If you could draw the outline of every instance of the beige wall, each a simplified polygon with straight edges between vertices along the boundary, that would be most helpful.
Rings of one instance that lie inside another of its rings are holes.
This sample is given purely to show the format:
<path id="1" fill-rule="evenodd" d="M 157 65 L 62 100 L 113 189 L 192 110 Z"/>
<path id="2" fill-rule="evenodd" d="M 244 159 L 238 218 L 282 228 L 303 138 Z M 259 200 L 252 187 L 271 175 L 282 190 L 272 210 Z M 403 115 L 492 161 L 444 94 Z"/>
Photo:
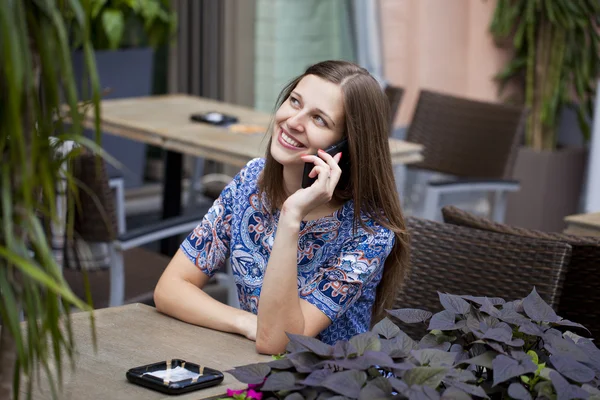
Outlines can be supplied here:
<path id="1" fill-rule="evenodd" d="M 379 0 L 381 10 L 382 38 L 385 77 L 393 84 L 404 87 L 406 91 L 396 122 L 397 126 L 405 124 L 410 120 L 420 87 L 477 99 L 495 101 L 497 97 L 497 89 L 492 77 L 503 67 L 507 57 L 505 52 L 496 48 L 488 31 L 488 26 L 496 4 L 496 0 Z"/>

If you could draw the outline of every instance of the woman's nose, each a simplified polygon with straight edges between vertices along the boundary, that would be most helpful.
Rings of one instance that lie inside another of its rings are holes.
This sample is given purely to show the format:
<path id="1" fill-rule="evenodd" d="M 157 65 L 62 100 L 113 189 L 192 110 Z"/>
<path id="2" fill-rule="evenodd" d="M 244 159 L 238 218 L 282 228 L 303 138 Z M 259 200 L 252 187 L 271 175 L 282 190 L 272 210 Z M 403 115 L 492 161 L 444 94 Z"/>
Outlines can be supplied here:
<path id="1" fill-rule="evenodd" d="M 288 117 L 287 126 L 291 129 L 292 129 L 296 131 L 303 132 L 304 130 L 304 118 L 302 112 L 298 112 L 289 118 Z"/>

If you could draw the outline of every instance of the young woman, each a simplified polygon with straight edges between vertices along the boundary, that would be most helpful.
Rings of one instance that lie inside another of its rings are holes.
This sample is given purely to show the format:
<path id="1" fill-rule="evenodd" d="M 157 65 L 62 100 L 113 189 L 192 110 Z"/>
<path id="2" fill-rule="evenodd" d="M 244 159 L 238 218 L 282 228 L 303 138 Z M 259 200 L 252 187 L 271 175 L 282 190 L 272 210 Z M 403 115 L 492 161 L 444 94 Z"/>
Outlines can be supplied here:
<path id="1" fill-rule="evenodd" d="M 280 94 L 272 126 L 266 158 L 251 160 L 224 190 L 198 226 L 185 240 L 158 282 L 154 297 L 159 311 L 187 322 L 219 330 L 238 333 L 256 341 L 256 348 L 259 353 L 276 354 L 284 352 L 288 339 L 285 332 L 318 337 L 330 344 L 368 330 L 392 305 L 407 268 L 407 235 L 393 176 L 388 139 L 388 103 L 376 80 L 363 68 L 345 61 L 325 61 L 309 67 L 304 74 L 293 80 Z M 225 264 L 229 256 L 242 309 L 230 307 L 213 299 L 201 290 L 212 275 Z M 348 154 L 337 153 L 333 156 L 321 151 L 343 139 L 348 141 Z M 305 189 L 301 187 L 305 162 L 314 165 L 309 176 L 317 180 Z M 343 171 L 338 163 L 345 160 Z"/>

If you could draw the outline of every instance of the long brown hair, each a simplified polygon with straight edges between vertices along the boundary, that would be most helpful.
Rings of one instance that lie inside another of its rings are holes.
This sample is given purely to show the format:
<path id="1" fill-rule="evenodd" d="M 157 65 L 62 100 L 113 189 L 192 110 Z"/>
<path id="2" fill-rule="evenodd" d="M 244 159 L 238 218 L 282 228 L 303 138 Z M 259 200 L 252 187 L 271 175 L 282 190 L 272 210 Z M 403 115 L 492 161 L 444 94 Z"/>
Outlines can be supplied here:
<path id="1" fill-rule="evenodd" d="M 354 200 L 354 226 L 368 229 L 361 217 L 361 212 L 395 233 L 395 244 L 386 260 L 381 281 L 378 287 L 372 313 L 372 325 L 385 316 L 385 310 L 393 306 L 395 295 L 400 287 L 408 270 L 408 237 L 393 174 L 388 138 L 389 120 L 389 105 L 378 83 L 364 68 L 346 61 L 324 61 L 311 66 L 301 75 L 294 79 L 283 89 L 278 98 L 275 110 L 280 107 L 303 77 L 307 75 L 314 75 L 340 86 L 343 97 L 344 119 L 343 135 L 348 139 L 350 164 L 350 177 L 340 182 L 334 193 L 334 198 L 339 201 Z M 273 207 L 281 207 L 287 196 L 282 183 L 283 177 L 283 167 L 270 154 L 271 138 L 266 150 L 266 162 L 259 185 Z"/>

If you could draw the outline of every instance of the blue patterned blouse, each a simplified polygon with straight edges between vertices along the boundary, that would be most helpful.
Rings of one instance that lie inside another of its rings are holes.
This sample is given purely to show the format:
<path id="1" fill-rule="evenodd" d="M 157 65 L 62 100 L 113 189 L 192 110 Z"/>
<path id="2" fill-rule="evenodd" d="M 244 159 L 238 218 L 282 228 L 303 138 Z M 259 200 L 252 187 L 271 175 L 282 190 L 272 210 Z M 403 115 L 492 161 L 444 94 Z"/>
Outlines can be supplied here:
<path id="1" fill-rule="evenodd" d="M 365 218 L 367 226 L 372 229 L 372 234 L 360 227 L 353 234 L 353 203 L 351 199 L 330 216 L 301 223 L 298 245 L 298 295 L 315 306 L 331 319 L 332 324 L 318 335 L 320 339 L 326 343 L 332 344 L 368 330 L 377 286 L 381 279 L 384 263 L 394 244 L 393 232 Z M 211 276 L 224 265 L 229 256 L 242 309 L 256 314 L 264 276 L 276 233 L 279 211 L 270 214 L 267 199 L 259 194 L 257 181 L 265 163 L 264 159 L 256 159 L 249 162 L 223 191 L 197 227 L 188 236 L 181 245 L 183 252 L 206 274 Z"/>

